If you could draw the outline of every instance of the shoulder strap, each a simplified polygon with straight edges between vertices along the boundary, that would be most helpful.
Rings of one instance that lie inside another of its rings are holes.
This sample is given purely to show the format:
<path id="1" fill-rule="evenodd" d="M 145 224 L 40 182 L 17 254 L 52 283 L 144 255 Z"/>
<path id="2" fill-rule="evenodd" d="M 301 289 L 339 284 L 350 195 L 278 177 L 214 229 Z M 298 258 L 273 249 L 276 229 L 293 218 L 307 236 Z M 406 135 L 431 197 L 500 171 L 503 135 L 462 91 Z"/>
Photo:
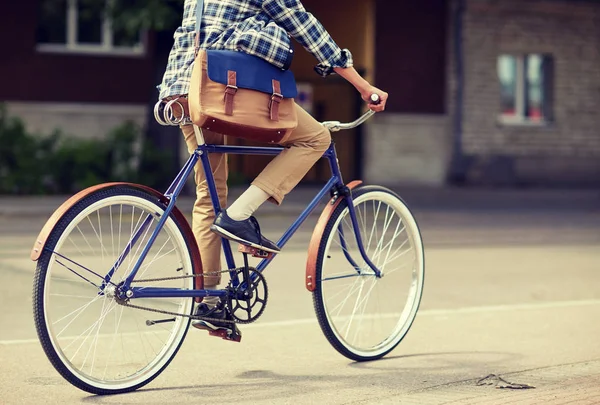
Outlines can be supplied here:
<path id="1" fill-rule="evenodd" d="M 196 54 L 198 53 L 200 46 L 200 33 L 204 2 L 204 0 L 199 0 L 197 1 L 196 12 L 196 40 L 195 44 Z"/>

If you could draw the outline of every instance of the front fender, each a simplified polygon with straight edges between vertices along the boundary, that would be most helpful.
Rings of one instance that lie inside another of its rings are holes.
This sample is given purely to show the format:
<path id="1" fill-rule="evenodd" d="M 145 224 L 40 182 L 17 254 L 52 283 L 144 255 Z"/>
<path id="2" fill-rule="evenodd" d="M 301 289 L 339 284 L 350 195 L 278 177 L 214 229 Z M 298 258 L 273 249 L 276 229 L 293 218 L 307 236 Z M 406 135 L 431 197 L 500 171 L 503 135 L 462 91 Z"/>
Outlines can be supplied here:
<path id="1" fill-rule="evenodd" d="M 337 201 L 332 198 L 324 209 L 315 227 L 309 244 L 306 270 L 305 285 L 308 291 L 313 292 L 316 287 L 316 266 L 318 251 L 326 225 L 337 207 L 344 198 L 337 198 Z M 362 184 L 362 181 L 356 180 L 347 184 L 347 187 L 351 190 Z"/>
<path id="2" fill-rule="evenodd" d="M 48 237 L 59 221 L 73 206 L 86 197 L 95 192 L 101 190 L 118 186 L 127 186 L 147 192 L 155 196 L 163 203 L 168 204 L 168 198 L 158 191 L 152 188 L 139 184 L 123 182 L 115 182 L 96 185 L 85 189 L 72 196 L 67 200 L 53 213 L 44 226 L 39 234 L 33 247 L 30 256 L 31 260 L 36 261 L 38 260 L 46 245 Z M 172 214 L 181 226 L 184 237 L 191 246 L 191 256 L 194 274 L 202 274 L 203 272 L 200 253 L 193 233 L 186 218 L 177 207 L 173 207 Z M 195 277 L 195 289 L 203 289 L 203 277 Z"/>

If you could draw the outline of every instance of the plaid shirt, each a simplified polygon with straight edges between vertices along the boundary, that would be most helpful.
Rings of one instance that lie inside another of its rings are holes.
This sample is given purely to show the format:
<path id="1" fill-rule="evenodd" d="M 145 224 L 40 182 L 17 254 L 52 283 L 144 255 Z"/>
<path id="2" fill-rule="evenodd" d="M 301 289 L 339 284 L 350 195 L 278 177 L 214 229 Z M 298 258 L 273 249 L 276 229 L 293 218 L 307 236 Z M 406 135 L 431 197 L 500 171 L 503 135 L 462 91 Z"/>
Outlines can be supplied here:
<path id="1" fill-rule="evenodd" d="M 352 54 L 346 49 L 341 50 L 318 20 L 311 14 L 307 12 L 299 0 L 205 0 L 201 26 L 200 45 L 202 49 L 220 49 L 240 51 L 257 56 L 282 69 L 287 69 L 291 63 L 293 52 L 290 36 L 297 40 L 306 50 L 316 57 L 319 63 L 315 68 L 318 74 L 326 76 L 332 73 L 334 67 L 352 67 Z M 174 44 L 169 56 L 167 68 L 163 78 L 162 84 L 158 86 L 160 100 L 169 96 L 188 94 L 193 62 L 195 58 L 196 0 L 185 0 L 182 26 L 177 29 L 174 35 Z"/>

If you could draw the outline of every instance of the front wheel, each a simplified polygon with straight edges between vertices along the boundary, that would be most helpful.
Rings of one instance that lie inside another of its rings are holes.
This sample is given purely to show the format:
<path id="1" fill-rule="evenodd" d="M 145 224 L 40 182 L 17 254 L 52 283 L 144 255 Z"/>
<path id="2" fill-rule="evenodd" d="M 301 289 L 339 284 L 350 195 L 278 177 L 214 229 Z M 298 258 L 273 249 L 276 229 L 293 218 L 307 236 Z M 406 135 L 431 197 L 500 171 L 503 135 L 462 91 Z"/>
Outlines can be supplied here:
<path id="1" fill-rule="evenodd" d="M 165 207 L 156 196 L 130 186 L 117 186 L 93 192 L 71 207 L 58 222 L 49 235 L 45 249 L 39 259 L 34 281 L 33 309 L 37 332 L 45 353 L 58 372 L 67 380 L 78 388 L 94 394 L 115 394 L 134 390 L 148 383 L 164 370 L 175 355 L 184 339 L 190 321 L 188 317 L 167 315 L 158 311 L 188 315 L 192 312 L 193 298 L 145 298 L 132 300 L 132 304 L 150 309 L 156 312 L 144 311 L 119 304 L 113 290 L 128 276 L 164 213 Z M 152 284 L 136 284 L 142 286 L 187 289 L 194 289 L 193 278 L 177 278 L 193 273 L 190 244 L 183 235 L 183 225 L 176 216 L 170 215 L 149 251 L 135 279 L 165 278 Z M 120 262 L 107 287 L 103 289 L 103 280 L 116 262 Z M 119 260 L 120 254 L 129 250 L 124 260 Z"/>
<path id="2" fill-rule="evenodd" d="M 353 201 L 358 227 L 367 256 L 382 274 L 380 279 L 362 257 L 358 247 L 348 205 L 344 199 L 335 209 L 325 227 L 320 243 L 316 261 L 316 282 L 313 299 L 318 320 L 322 330 L 333 347 L 346 357 L 358 361 L 374 360 L 383 357 L 397 346 L 407 333 L 415 319 L 422 295 L 424 279 L 424 249 L 418 226 L 411 213 L 400 197 L 390 190 L 379 186 L 363 186 L 352 191 Z"/>

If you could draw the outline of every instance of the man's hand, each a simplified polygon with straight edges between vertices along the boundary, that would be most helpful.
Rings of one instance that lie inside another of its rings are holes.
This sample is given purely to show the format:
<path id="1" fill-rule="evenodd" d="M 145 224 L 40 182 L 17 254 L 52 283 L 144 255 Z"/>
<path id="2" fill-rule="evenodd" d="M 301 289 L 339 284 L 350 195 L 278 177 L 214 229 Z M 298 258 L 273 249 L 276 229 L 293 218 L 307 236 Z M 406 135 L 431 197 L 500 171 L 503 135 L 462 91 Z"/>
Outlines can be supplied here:
<path id="1" fill-rule="evenodd" d="M 389 94 L 373 86 L 358 74 L 354 67 L 343 68 L 337 67 L 333 70 L 353 85 L 359 92 L 363 100 L 367 102 L 370 109 L 376 112 L 380 112 L 385 110 L 386 102 Z M 379 103 L 375 104 L 370 97 L 376 93 L 379 97 Z"/>
<path id="2" fill-rule="evenodd" d="M 368 103 L 368 108 L 376 112 L 380 112 L 385 110 L 386 102 L 388 98 L 388 93 L 385 92 L 373 86 L 369 86 L 361 91 L 361 96 L 364 101 Z M 374 93 L 379 97 L 379 102 L 376 104 L 374 104 L 371 97 Z"/>

